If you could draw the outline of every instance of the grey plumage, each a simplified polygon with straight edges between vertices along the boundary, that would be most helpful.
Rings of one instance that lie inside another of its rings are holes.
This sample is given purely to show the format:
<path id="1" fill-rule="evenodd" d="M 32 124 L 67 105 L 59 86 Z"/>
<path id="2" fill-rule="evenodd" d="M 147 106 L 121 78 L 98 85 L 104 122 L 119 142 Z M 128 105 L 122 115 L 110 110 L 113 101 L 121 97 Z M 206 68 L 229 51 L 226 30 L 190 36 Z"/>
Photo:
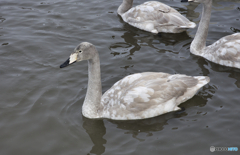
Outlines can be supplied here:
<path id="1" fill-rule="evenodd" d="M 193 54 L 201 56 L 207 59 L 208 60 L 218 64 L 231 67 L 240 68 L 240 33 L 237 33 L 223 37 L 211 45 L 207 46 L 206 45 L 206 41 L 208 33 L 208 29 L 211 15 L 212 0 L 190 0 L 188 1 L 201 2 L 203 5 L 202 16 L 200 22 L 197 32 L 194 39 L 191 44 L 190 50 Z"/>
<path id="2" fill-rule="evenodd" d="M 88 74 L 89 76 L 87 93 L 83 105 L 82 112 L 84 116 L 92 119 L 105 118 L 119 120 L 133 120 L 153 117 L 172 111 L 180 110 L 179 109 L 178 105 L 194 96 L 198 90 L 209 82 L 209 77 L 201 76 L 195 76 L 195 77 L 178 74 L 173 75 L 159 72 L 150 72 L 138 73 L 127 76 L 117 82 L 108 90 L 102 95 L 101 81 L 100 68 L 100 64 L 98 52 L 92 44 L 85 42 L 80 44 L 79 44 L 70 57 L 64 64 L 68 63 L 70 64 L 79 61 L 88 60 L 88 67 L 89 65 Z"/>
<path id="3" fill-rule="evenodd" d="M 164 32 L 169 33 L 177 33 L 182 32 L 189 28 L 193 28 L 197 25 L 195 23 L 191 22 L 185 17 L 181 15 L 178 11 L 171 7 L 162 3 L 156 1 L 152 1 L 146 2 L 142 4 L 132 8 L 132 1 L 134 0 L 123 0 L 123 3 L 119 6 L 118 10 L 118 14 L 121 16 L 124 21 L 131 25 L 140 29 L 154 33 Z"/>

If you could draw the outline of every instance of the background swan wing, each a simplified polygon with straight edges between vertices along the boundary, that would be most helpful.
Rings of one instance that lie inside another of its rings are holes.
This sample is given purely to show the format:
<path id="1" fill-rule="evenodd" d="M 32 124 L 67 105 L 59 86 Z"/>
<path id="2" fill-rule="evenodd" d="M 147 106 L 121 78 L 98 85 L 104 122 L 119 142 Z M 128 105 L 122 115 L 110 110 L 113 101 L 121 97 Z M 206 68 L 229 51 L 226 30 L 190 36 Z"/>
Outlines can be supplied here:
<path id="1" fill-rule="evenodd" d="M 240 33 L 234 33 L 236 34 L 229 35 L 222 38 L 217 41 L 211 45 L 207 47 L 206 46 L 208 58 L 213 59 L 212 61 L 218 63 L 222 65 L 234 67 L 240 68 Z"/>
<path id="2" fill-rule="evenodd" d="M 163 114 L 172 111 L 180 110 L 179 109 L 178 105 L 183 102 L 190 98 L 204 85 L 210 80 L 206 77 L 192 77 L 184 75 L 172 75 L 165 73 L 150 73 L 144 73 L 134 74 L 126 77 L 116 83 L 103 95 L 102 99 L 103 113 L 103 117 L 114 119 L 139 119 L 148 118 Z"/>
<path id="3" fill-rule="evenodd" d="M 141 29 L 155 33 L 162 32 L 173 32 L 175 31 L 170 29 L 172 25 L 172 29 L 177 28 L 175 27 L 182 28 L 193 28 L 197 25 L 194 23 L 189 21 L 186 17 L 182 16 L 179 12 L 172 8 L 162 3 L 153 1 L 150 1 L 132 8 L 128 11 L 122 15 L 123 20 L 131 25 Z"/>

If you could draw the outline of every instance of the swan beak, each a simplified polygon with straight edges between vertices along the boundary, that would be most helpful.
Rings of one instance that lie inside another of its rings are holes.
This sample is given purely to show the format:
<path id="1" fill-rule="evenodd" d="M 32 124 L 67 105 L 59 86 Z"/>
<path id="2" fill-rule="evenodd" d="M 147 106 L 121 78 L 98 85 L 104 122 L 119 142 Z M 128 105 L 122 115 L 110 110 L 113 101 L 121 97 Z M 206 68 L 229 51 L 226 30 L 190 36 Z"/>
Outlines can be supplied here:
<path id="1" fill-rule="evenodd" d="M 181 2 L 192 2 L 194 0 L 181 0 Z"/>
<path id="2" fill-rule="evenodd" d="M 63 68 L 68 66 L 69 64 L 69 59 L 67 59 L 64 63 L 60 65 L 60 68 Z"/>
<path id="3" fill-rule="evenodd" d="M 60 64 L 60 68 L 62 68 L 66 67 L 71 64 L 75 63 L 77 60 L 77 53 L 72 53 L 74 54 L 71 54 L 69 59 L 67 59 L 61 66 Z"/>

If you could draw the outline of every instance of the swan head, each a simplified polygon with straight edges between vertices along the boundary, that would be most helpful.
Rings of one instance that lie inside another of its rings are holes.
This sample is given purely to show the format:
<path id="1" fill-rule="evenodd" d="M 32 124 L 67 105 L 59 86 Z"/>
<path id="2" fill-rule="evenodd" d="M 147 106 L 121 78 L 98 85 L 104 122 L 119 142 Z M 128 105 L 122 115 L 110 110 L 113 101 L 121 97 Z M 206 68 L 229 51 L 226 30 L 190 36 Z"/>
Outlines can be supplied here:
<path id="1" fill-rule="evenodd" d="M 67 66 L 76 62 L 82 61 L 84 60 L 88 60 L 93 58 L 97 52 L 97 51 L 94 45 L 90 43 L 86 42 L 83 42 L 79 44 L 74 50 L 74 51 L 66 61 L 61 65 L 60 64 L 60 68 L 62 68 L 67 67 Z"/>

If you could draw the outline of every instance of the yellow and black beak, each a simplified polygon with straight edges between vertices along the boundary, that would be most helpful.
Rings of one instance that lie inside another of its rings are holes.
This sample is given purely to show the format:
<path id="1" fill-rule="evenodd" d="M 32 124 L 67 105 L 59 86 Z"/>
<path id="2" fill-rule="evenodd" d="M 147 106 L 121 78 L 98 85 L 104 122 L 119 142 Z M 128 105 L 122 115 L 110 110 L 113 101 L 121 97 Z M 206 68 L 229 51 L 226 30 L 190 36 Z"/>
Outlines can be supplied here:
<path id="1" fill-rule="evenodd" d="M 71 64 L 75 63 L 77 60 L 77 53 L 74 53 L 70 55 L 69 59 L 67 59 L 64 63 L 60 65 L 60 68 L 62 68 L 66 67 Z"/>
<path id="2" fill-rule="evenodd" d="M 60 68 L 63 68 L 68 66 L 69 64 L 69 59 L 67 59 L 64 63 L 60 65 Z"/>
<path id="3" fill-rule="evenodd" d="M 181 0 L 181 2 L 193 2 L 193 0 Z"/>

